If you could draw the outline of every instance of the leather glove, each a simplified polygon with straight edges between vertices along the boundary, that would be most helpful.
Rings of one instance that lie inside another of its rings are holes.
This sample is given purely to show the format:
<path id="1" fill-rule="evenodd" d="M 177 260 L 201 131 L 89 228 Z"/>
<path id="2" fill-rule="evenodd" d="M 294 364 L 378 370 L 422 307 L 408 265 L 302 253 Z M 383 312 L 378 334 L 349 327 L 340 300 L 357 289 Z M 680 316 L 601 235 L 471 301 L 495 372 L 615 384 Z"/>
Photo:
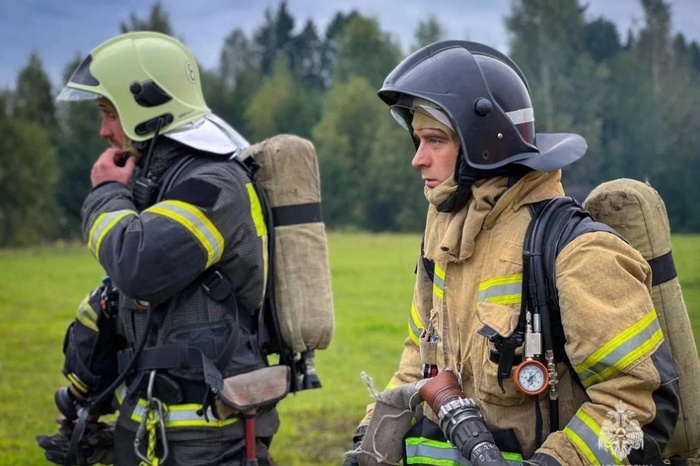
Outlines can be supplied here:
<path id="1" fill-rule="evenodd" d="M 367 426 L 363 425 L 358 427 L 352 439 L 353 443 L 353 449 L 345 453 L 345 458 L 342 466 L 359 466 L 358 453 L 360 446 L 365 435 L 367 430 Z"/>
<path id="2" fill-rule="evenodd" d="M 113 464 L 114 431 L 113 426 L 103 422 L 89 422 L 86 427 L 84 434 L 78 445 L 85 461 L 89 465 L 98 464 Z M 58 422 L 60 426 L 58 432 L 53 435 L 39 435 L 35 437 L 39 446 L 45 450 L 45 456 L 47 460 L 63 466 L 70 446 L 73 429 L 73 422 L 66 419 L 59 419 Z"/>

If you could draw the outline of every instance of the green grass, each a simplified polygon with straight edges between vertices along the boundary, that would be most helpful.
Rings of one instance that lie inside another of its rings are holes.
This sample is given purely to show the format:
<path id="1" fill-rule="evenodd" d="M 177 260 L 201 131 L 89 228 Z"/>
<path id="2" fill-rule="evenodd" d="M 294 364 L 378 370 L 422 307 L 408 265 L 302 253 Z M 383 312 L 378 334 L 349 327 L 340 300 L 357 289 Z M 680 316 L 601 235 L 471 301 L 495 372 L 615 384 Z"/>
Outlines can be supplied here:
<path id="1" fill-rule="evenodd" d="M 350 438 L 368 403 L 372 401 L 359 375 L 364 370 L 374 378 L 377 388 L 384 387 L 396 367 L 407 330 L 407 320 L 414 277 L 413 272 L 420 239 L 417 235 L 333 234 L 328 235 L 336 316 L 336 331 L 330 347 L 316 354 L 317 370 L 324 388 L 299 393 L 289 397 L 280 404 L 282 426 L 272 445 L 273 456 L 280 465 L 330 466 L 340 464 L 343 452 L 350 447 Z M 53 402 L 53 391 L 66 383 L 60 372 L 63 356 L 61 350 L 65 329 L 74 317 L 77 304 L 103 277 L 100 267 L 83 246 L 18 250 L 0 250 L 0 383 L 0 457 L 3 465 L 43 465 L 47 463 L 34 441 L 35 434 L 55 432 L 56 411 Z M 700 235 L 678 235 L 673 237 L 674 255 L 696 340 L 700 335 Z"/>

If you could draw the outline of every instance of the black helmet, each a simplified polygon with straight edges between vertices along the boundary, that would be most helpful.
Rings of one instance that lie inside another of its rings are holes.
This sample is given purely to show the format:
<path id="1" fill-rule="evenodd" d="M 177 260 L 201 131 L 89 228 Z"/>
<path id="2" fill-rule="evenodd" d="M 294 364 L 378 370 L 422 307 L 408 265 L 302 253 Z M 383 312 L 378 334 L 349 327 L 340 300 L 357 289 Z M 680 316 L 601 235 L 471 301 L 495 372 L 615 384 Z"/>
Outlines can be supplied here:
<path id="1" fill-rule="evenodd" d="M 570 134 L 535 134 L 535 120 L 526 79 L 516 64 L 505 55 L 490 47 L 474 42 L 452 40 L 434 43 L 415 52 L 402 61 L 388 76 L 377 95 L 392 108 L 392 113 L 403 126 L 410 130 L 413 112 L 417 106 L 440 120 L 440 110 L 448 116 L 460 139 L 462 156 L 458 160 L 458 168 L 463 161 L 474 169 L 487 172 L 515 163 L 540 171 L 550 171 L 572 163 L 585 153 L 586 143 L 581 136 Z"/>

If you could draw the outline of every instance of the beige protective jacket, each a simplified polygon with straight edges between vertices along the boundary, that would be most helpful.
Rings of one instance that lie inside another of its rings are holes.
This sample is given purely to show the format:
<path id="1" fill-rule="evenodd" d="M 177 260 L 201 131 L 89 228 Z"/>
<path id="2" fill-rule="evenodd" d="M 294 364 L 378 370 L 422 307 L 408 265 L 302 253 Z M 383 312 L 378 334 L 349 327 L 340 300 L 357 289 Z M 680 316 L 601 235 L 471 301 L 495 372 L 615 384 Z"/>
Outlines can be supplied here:
<path id="1" fill-rule="evenodd" d="M 476 400 L 491 432 L 513 429 L 521 446 L 523 458 L 533 458 L 538 464 L 582 465 L 604 464 L 641 464 L 661 451 L 670 436 L 677 417 L 677 375 L 663 338 L 650 295 L 651 277 L 649 266 L 638 252 L 617 236 L 607 232 L 584 233 L 566 246 L 556 258 L 557 282 L 568 357 L 586 388 L 585 392 L 573 380 L 566 364 L 559 363 L 559 431 L 549 433 L 549 398 L 547 392 L 538 397 L 543 419 L 543 444 L 537 449 L 535 399 L 516 390 L 511 378 L 503 380 L 504 393 L 497 384 L 497 365 L 488 356 L 497 349 L 479 330 L 488 325 L 505 338 L 515 330 L 521 306 L 522 258 L 524 236 L 531 219 L 528 204 L 563 195 L 559 171 L 548 173 L 530 172 L 508 190 L 505 179 L 491 179 L 477 185 L 467 206 L 458 213 L 440 213 L 431 205 L 426 229 L 425 256 L 435 262 L 434 281 L 430 280 L 419 258 L 409 330 L 399 368 L 390 381 L 389 388 L 422 379 L 422 362 L 419 343 L 424 328 L 438 336 L 437 363 L 439 371 L 449 368 L 461 374 L 464 394 Z M 639 423 L 644 435 L 644 447 L 631 452 L 628 460 L 621 462 L 613 456 L 613 446 L 599 446 L 603 426 L 620 408 L 633 414 L 626 417 Z M 372 407 L 362 424 L 368 423 Z"/>

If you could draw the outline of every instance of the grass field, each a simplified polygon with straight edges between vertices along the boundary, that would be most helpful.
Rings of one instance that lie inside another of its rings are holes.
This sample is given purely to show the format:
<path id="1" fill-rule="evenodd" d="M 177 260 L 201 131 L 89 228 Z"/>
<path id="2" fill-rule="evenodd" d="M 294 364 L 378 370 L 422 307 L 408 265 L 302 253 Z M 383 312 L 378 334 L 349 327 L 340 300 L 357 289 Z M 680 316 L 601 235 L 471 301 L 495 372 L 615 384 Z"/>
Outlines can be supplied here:
<path id="1" fill-rule="evenodd" d="M 339 465 L 358 421 L 364 414 L 365 405 L 372 401 L 359 374 L 364 370 L 373 377 L 378 388 L 385 385 L 396 366 L 407 329 L 408 308 L 410 304 L 414 265 L 420 238 L 415 235 L 334 234 L 328 235 L 336 316 L 336 333 L 329 349 L 317 353 L 317 370 L 324 388 L 302 392 L 281 402 L 282 427 L 273 444 L 273 456 L 280 466 L 322 466 Z M 65 328 L 74 317 L 77 304 L 88 290 L 97 285 L 103 272 L 83 246 L 20 250 L 0 250 L 0 423 L 0 463 L 4 465 L 45 465 L 46 461 L 34 441 L 35 434 L 55 432 L 56 410 L 53 403 L 53 391 L 66 383 L 60 372 L 63 357 L 61 347 Z M 700 234 L 673 237 L 674 256 L 697 342 L 700 334 Z"/>

